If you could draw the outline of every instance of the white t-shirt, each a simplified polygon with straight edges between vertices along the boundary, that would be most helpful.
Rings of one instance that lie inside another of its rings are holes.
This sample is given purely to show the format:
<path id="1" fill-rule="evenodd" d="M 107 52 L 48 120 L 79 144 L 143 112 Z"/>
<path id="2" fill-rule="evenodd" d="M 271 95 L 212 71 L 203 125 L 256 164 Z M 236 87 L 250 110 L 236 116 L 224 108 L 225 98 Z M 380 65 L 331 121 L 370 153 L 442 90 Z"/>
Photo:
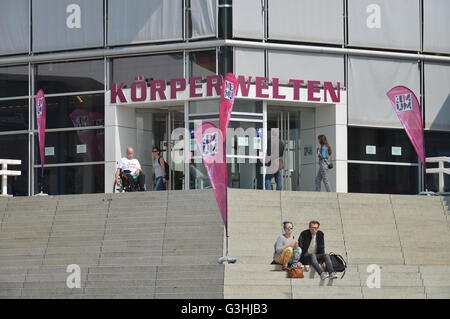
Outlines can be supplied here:
<path id="1" fill-rule="evenodd" d="M 310 254 L 316 253 L 316 245 L 317 247 L 316 240 L 316 235 L 313 235 L 311 240 L 310 245 L 308 249 L 307 253 Z"/>
<path id="2" fill-rule="evenodd" d="M 129 160 L 128 158 L 124 157 L 125 158 L 121 158 L 118 163 L 117 168 L 123 170 L 130 170 L 132 174 L 135 174 L 136 170 L 141 170 L 141 167 L 139 161 L 136 159 Z"/>

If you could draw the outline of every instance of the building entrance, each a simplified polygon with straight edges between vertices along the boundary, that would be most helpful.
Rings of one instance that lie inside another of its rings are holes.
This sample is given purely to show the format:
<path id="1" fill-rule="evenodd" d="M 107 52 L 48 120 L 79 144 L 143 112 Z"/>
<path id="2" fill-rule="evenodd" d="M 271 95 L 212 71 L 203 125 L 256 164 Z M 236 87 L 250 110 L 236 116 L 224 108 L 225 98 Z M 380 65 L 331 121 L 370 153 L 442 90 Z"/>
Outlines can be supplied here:
<path id="1" fill-rule="evenodd" d="M 184 144 L 175 139 L 173 133 L 176 128 L 185 128 L 184 109 L 181 105 L 180 107 L 170 107 L 166 109 L 153 110 L 143 109 L 136 110 L 137 117 L 137 129 L 138 127 L 137 141 L 138 149 L 143 150 L 137 153 L 142 157 L 146 167 L 144 171 L 148 177 L 146 183 L 147 190 L 153 190 L 155 186 L 154 183 L 154 172 L 153 165 L 154 159 L 152 153 L 153 147 L 158 147 L 164 160 L 169 164 L 169 178 L 166 185 L 166 190 L 180 190 L 184 189 Z"/>
<path id="2" fill-rule="evenodd" d="M 314 172 L 308 172 L 315 169 L 313 163 L 312 167 L 310 162 L 314 163 L 314 136 L 315 134 L 314 129 L 301 128 L 302 116 L 306 119 L 314 119 L 314 110 L 303 111 L 298 108 L 293 108 L 277 106 L 267 106 L 267 124 L 268 138 L 272 128 L 278 128 L 280 138 L 285 146 L 283 157 L 284 167 L 281 172 L 282 185 L 282 189 L 291 191 L 306 190 L 310 190 L 313 184 L 312 176 L 314 176 Z M 272 188 L 276 189 L 275 179 L 272 179 Z"/>

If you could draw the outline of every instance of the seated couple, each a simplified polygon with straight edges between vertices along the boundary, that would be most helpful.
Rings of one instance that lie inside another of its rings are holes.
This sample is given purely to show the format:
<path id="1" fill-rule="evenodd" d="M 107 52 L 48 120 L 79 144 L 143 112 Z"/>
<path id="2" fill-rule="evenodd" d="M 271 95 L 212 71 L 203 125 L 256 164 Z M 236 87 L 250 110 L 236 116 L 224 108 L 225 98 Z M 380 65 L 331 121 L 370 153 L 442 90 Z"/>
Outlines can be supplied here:
<path id="1" fill-rule="evenodd" d="M 324 236 L 323 232 L 319 230 L 320 223 L 317 221 L 311 221 L 309 224 L 309 229 L 305 230 L 301 233 L 298 242 L 293 235 L 293 224 L 287 221 L 283 222 L 284 234 L 279 236 L 274 246 L 273 262 L 277 264 L 281 264 L 283 270 L 287 270 L 289 264 L 293 267 L 297 267 L 299 262 L 305 265 L 311 265 L 320 276 L 321 280 L 328 278 L 333 279 L 337 278 L 329 255 L 325 253 Z"/>

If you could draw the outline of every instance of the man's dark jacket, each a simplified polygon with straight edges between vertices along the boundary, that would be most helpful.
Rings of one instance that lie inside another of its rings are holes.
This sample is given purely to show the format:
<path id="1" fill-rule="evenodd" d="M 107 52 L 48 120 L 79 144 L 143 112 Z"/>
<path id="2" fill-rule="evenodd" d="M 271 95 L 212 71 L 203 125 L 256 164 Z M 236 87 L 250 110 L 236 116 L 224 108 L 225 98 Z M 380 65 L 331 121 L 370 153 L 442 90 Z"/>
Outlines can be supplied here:
<path id="1" fill-rule="evenodd" d="M 302 252 L 301 261 L 303 264 L 305 255 L 306 254 L 310 245 L 312 237 L 312 235 L 309 229 L 302 231 L 299 237 L 298 244 L 300 248 L 301 246 Z M 317 255 L 321 254 L 325 254 L 324 234 L 323 232 L 319 230 L 316 235 L 316 253 Z"/>

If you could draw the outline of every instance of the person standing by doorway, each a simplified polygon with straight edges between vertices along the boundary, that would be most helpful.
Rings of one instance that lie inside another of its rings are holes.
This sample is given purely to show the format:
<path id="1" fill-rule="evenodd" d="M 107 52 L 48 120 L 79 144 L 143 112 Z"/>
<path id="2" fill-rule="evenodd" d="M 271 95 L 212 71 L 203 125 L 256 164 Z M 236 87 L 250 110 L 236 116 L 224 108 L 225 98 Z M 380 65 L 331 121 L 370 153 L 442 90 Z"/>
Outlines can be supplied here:
<path id="1" fill-rule="evenodd" d="M 266 163 L 265 187 L 266 190 L 272 190 L 272 177 L 275 177 L 276 186 L 276 190 L 282 190 L 282 178 L 281 174 L 284 167 L 283 159 L 283 155 L 285 147 L 279 136 L 279 129 L 274 127 L 271 131 L 271 139 L 268 143 L 267 150 L 267 156 L 270 160 Z"/>
<path id="2" fill-rule="evenodd" d="M 329 144 L 325 135 L 318 135 L 318 141 L 321 147 L 317 148 L 317 152 L 319 159 L 319 169 L 315 181 L 315 185 L 316 191 L 321 192 L 321 185 L 322 179 L 325 186 L 326 191 L 330 193 L 331 189 L 330 184 L 328 178 L 328 165 L 327 161 L 329 157 L 332 153 L 332 150 Z"/>
<path id="3" fill-rule="evenodd" d="M 154 191 L 166 190 L 166 178 L 165 164 L 164 160 L 160 155 L 160 150 L 157 146 L 153 147 L 152 153 L 154 158 L 153 164 L 155 175 L 155 186 Z"/>

